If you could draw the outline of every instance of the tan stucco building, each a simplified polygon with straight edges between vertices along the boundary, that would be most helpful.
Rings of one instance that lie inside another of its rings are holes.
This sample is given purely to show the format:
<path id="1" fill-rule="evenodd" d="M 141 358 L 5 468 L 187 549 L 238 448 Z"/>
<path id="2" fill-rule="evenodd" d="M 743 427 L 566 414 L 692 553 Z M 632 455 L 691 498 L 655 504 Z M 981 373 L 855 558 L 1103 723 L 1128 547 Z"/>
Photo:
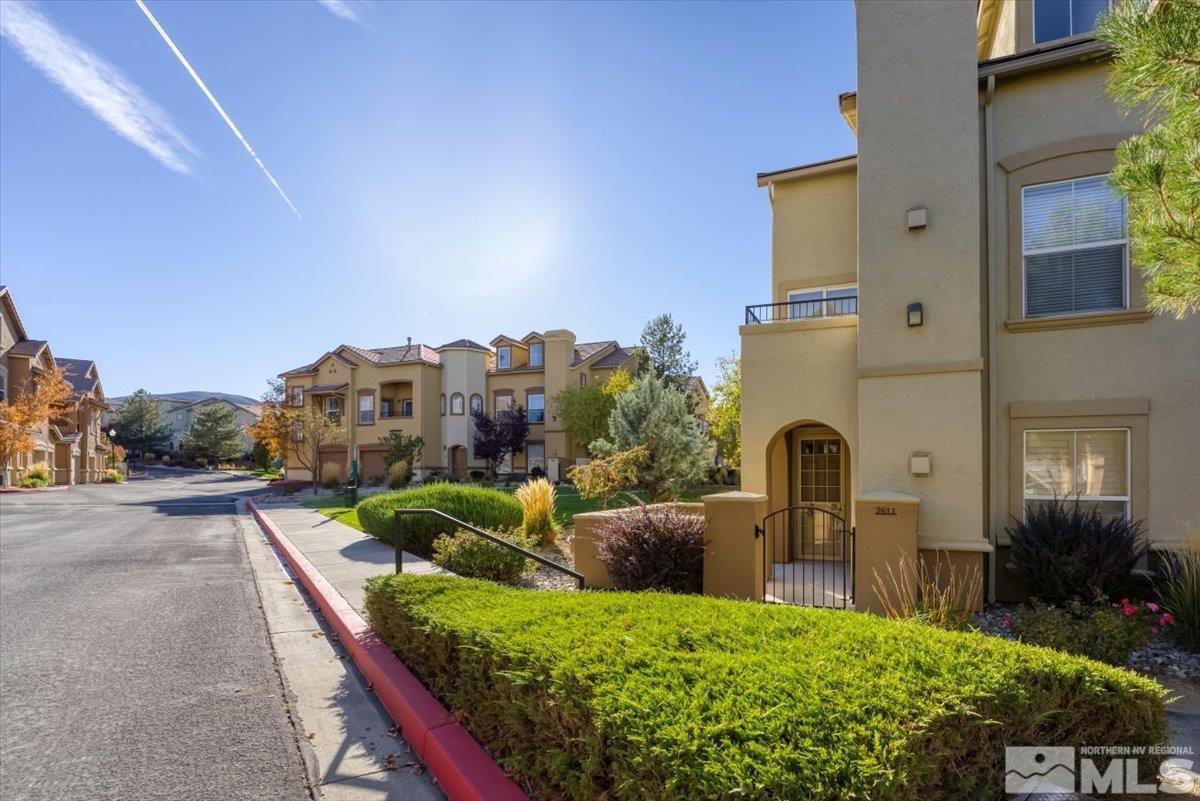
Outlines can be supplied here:
<path id="1" fill-rule="evenodd" d="M 857 4 L 858 90 L 839 97 L 839 109 L 858 137 L 858 154 L 759 175 L 773 208 L 771 302 L 748 307 L 741 333 L 743 366 L 743 489 L 769 495 L 772 510 L 802 503 L 824 504 L 854 523 L 853 499 L 884 492 L 918 499 L 918 547 L 984 567 L 993 597 L 1016 598 L 1024 592 L 1007 569 L 1006 524 L 1049 496 L 1077 493 L 1102 511 L 1144 521 L 1153 546 L 1178 540 L 1185 526 L 1200 522 L 1200 317 L 1180 321 L 1146 312 L 1140 272 L 1130 265 L 1124 200 L 1106 183 L 1117 143 L 1139 130 L 1138 116 L 1125 114 L 1106 96 L 1107 50 L 1090 35 L 1094 18 L 1062 12 L 1073 4 L 1018 0 Z"/>
<path id="2" fill-rule="evenodd" d="M 318 472 L 322 477 L 334 473 L 345 480 L 351 462 L 357 459 L 361 481 L 386 476 L 380 439 L 394 428 L 424 439 L 422 462 L 414 466 L 418 478 L 437 471 L 462 478 L 488 465 L 473 453 L 474 428 L 472 412 L 479 409 L 488 413 L 518 405 L 525 409 L 531 424 L 524 451 L 511 458 L 511 463 L 499 466 L 500 472 L 525 472 L 540 466 L 552 479 L 560 476 L 567 465 L 586 455 L 581 444 L 572 443 L 558 422 L 552 397 L 565 387 L 606 380 L 618 367 L 636 372 L 642 353 L 613 341 L 577 343 L 572 331 L 556 330 L 516 338 L 500 335 L 489 346 L 464 338 L 434 348 L 410 341 L 404 346 L 372 349 L 341 345 L 311 363 L 281 374 L 288 403 L 298 407 L 315 403 L 328 413 L 341 416 L 346 425 L 348 442 L 324 448 Z M 312 477 L 293 455 L 287 463 L 287 478 L 308 479 Z"/>
<path id="3" fill-rule="evenodd" d="M 0 477 L 4 485 L 13 486 L 32 465 L 44 462 L 50 467 L 55 484 L 66 485 L 99 481 L 108 463 L 109 445 L 106 437 L 101 435 L 101 416 L 107 407 L 97 368 L 92 360 L 55 358 L 47 341 L 29 338 L 8 288 L 0 285 L 0 402 L 9 403 L 32 389 L 40 377 L 60 367 L 71 388 L 71 408 L 59 417 L 49 418 L 32 433 L 33 448 L 0 465 Z"/>

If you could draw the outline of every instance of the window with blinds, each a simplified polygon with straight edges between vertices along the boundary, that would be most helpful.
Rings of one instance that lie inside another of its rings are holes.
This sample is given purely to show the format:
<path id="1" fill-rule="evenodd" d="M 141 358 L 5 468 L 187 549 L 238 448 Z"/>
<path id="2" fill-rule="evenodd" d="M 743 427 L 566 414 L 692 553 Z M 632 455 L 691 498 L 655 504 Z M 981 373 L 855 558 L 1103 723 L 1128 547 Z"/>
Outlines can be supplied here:
<path id="1" fill-rule="evenodd" d="M 1108 183 L 1106 174 L 1060 182 L 1024 187 L 1022 191 L 1022 246 L 1025 317 L 1031 317 L 1083 313 L 1126 308 L 1128 251 L 1125 199 L 1116 193 Z"/>
<path id="2" fill-rule="evenodd" d="M 1105 517 L 1129 517 L 1129 429 L 1079 429 L 1075 430 L 1029 430 L 1024 433 L 1024 486 L 1025 508 L 1057 499 L 1078 499 L 1080 503 L 1093 506 Z"/>

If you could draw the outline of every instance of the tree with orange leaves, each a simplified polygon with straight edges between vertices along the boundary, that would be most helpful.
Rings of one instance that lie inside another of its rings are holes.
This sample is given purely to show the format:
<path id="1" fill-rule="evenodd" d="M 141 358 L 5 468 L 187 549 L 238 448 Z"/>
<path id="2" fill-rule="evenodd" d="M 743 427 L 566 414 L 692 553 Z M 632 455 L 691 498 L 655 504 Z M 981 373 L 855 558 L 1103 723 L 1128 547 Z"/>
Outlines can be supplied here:
<path id="1" fill-rule="evenodd" d="M 34 435 L 39 428 L 64 415 L 71 407 L 72 390 L 61 368 L 56 367 L 39 375 L 33 373 L 23 387 L 17 388 L 11 401 L 0 402 L 0 466 L 8 465 L 18 455 L 32 450 L 35 444 Z"/>
<path id="2" fill-rule="evenodd" d="M 294 430 L 294 415 L 291 408 L 285 405 L 285 395 L 283 381 L 268 379 L 268 390 L 261 398 L 262 409 L 258 421 L 244 427 L 247 434 L 256 442 L 262 444 L 273 458 L 285 458 Z"/>

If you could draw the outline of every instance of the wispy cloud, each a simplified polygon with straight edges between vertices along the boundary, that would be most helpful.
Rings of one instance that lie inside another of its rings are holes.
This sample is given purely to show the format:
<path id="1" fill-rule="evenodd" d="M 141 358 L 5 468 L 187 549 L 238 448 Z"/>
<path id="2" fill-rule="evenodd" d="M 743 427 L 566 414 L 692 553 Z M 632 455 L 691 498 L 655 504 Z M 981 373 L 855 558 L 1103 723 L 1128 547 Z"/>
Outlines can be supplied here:
<path id="1" fill-rule="evenodd" d="M 296 207 L 236 125 L 171 38 L 157 20 L 142 0 L 135 0 L 137 5 L 154 27 L 234 134 L 243 145 L 249 154 L 295 215 L 300 218 L 300 214 Z"/>
<path id="2" fill-rule="evenodd" d="M 182 173 L 191 172 L 184 156 L 199 152 L 175 127 L 166 112 L 115 67 L 91 51 L 78 40 L 60 30 L 34 4 L 20 0 L 7 0 L 0 4 L 0 32 L 27 61 L 41 71 L 81 105 L 91 111 L 117 133 L 148 153 L 169 169 Z"/>
<path id="3" fill-rule="evenodd" d="M 340 18 L 357 23 L 363 23 L 363 19 L 359 11 L 361 4 L 352 0 L 318 0 L 318 2 L 330 12 Z"/>

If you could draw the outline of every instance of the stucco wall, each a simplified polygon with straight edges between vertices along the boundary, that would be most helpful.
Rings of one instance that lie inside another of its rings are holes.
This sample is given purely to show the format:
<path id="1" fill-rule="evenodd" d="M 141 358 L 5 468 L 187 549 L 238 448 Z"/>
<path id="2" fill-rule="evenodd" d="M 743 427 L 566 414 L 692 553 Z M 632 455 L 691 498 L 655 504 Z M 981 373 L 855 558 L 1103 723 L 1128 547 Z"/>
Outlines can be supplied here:
<path id="1" fill-rule="evenodd" d="M 470 399 L 473 393 L 483 397 L 484 408 L 487 409 L 486 362 L 487 354 L 481 351 L 455 348 L 440 350 L 442 366 L 442 390 L 447 398 L 447 415 L 441 419 L 442 441 L 441 461 L 449 470 L 450 466 L 448 449 L 456 445 L 461 445 L 467 449 L 469 468 L 482 468 L 484 460 L 474 458 L 472 452 L 474 426 L 470 408 Z M 453 415 L 449 413 L 451 408 L 450 399 L 455 392 L 463 395 L 463 415 Z"/>
<path id="2" fill-rule="evenodd" d="M 1138 131 L 1139 117 L 1125 114 L 1105 96 L 1106 65 L 1092 62 L 998 81 L 993 106 L 996 162 L 989 216 L 993 231 L 991 251 L 994 264 L 991 327 L 995 337 L 993 440 L 996 444 L 990 484 L 990 527 L 1000 542 L 1007 542 L 1003 531 L 1022 500 L 1010 481 L 1013 468 L 1020 469 L 1021 452 L 1011 452 L 1011 404 L 1034 401 L 1090 401 L 1128 398 L 1148 401 L 1145 453 L 1146 474 L 1143 478 L 1148 490 L 1146 520 L 1152 541 L 1176 540 L 1185 525 L 1200 522 L 1200 343 L 1200 315 L 1179 321 L 1164 316 L 1130 324 L 1013 331 L 1005 323 L 1022 315 L 1019 301 L 1021 272 L 1018 221 L 1011 219 L 1013 201 L 1025 181 L 1054 180 L 1104 171 L 1112 162 L 1112 141 Z M 1136 268 L 1132 274 L 1131 309 L 1144 308 Z M 1088 418 L 1078 418 L 1074 425 L 1091 426 Z"/>
<path id="3" fill-rule="evenodd" d="M 796 321 L 741 327 L 743 412 L 742 425 L 742 490 L 768 495 L 768 449 L 772 441 L 793 425 L 803 422 L 823 423 L 837 430 L 846 441 L 850 450 L 852 471 L 857 470 L 859 445 L 857 382 L 855 369 L 857 337 L 853 318 L 818 321 Z M 858 486 L 858 479 L 854 476 L 851 486 Z"/>
<path id="4" fill-rule="evenodd" d="M 920 533 L 933 541 L 980 541 L 983 532 L 982 299 L 980 158 L 975 17 L 974 4 L 918 0 L 907 3 L 862 3 L 857 6 L 859 150 L 858 183 L 860 317 L 858 342 L 859 382 L 859 492 L 902 491 L 921 498 Z M 910 476 L 909 459 L 913 451 L 930 452 L 935 466 L 930 476 Z M 929 210 L 925 229 L 908 230 L 905 213 L 919 206 Z M 924 304 L 924 325 L 908 327 L 905 307 L 913 301 Z"/>
<path id="5" fill-rule="evenodd" d="M 855 282 L 857 270 L 856 240 L 857 236 L 857 186 L 855 169 L 851 167 L 797 181 L 780 183 L 774 186 L 772 236 L 772 302 L 785 302 L 789 289 Z"/>

